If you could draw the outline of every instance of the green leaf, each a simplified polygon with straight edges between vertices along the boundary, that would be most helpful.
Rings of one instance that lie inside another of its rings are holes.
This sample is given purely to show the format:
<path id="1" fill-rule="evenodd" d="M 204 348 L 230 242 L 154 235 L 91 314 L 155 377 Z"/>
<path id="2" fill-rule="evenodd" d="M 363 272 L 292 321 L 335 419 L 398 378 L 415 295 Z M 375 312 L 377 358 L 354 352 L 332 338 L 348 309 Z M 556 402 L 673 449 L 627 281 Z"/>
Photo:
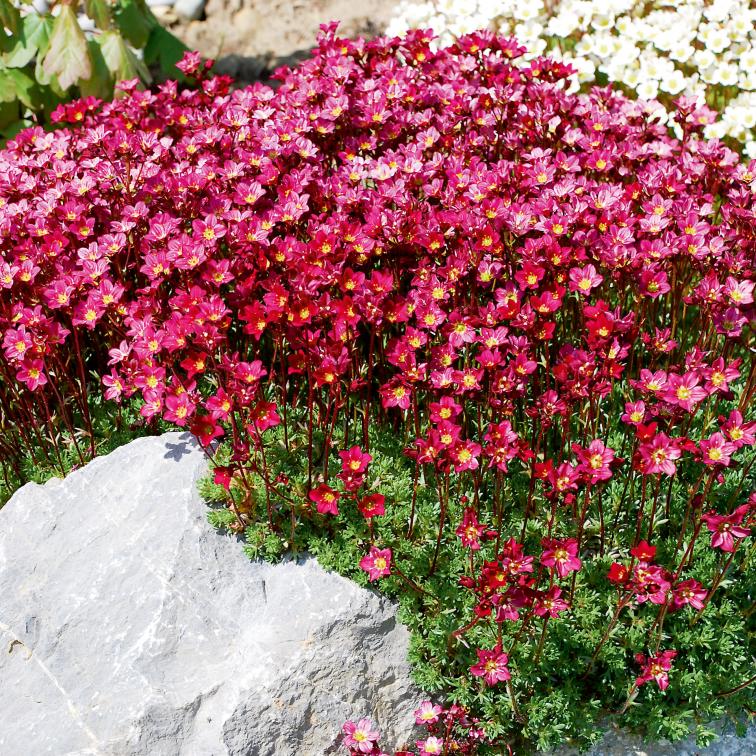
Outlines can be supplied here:
<path id="1" fill-rule="evenodd" d="M 36 86 L 35 80 L 26 72 L 19 69 L 10 69 L 4 72 L 6 78 L 12 82 L 16 97 L 27 108 L 34 109 L 37 104 L 34 99 L 34 90 Z"/>
<path id="2" fill-rule="evenodd" d="M 173 77 L 183 80 L 183 75 L 175 66 L 181 59 L 188 48 L 170 32 L 160 26 L 156 26 L 152 30 L 144 50 L 144 60 L 147 65 L 158 63 L 160 70 L 164 75 Z"/>
<path id="3" fill-rule="evenodd" d="M 45 74 L 49 77 L 55 76 L 61 88 L 65 90 L 82 80 L 89 79 L 92 73 L 92 65 L 86 39 L 78 23 L 74 9 L 70 6 L 62 5 L 60 13 L 54 23 L 49 47 L 42 66 Z"/>
<path id="4" fill-rule="evenodd" d="M 79 82 L 79 89 L 83 97 L 92 96 L 102 99 L 109 99 L 113 93 L 114 81 L 101 49 L 101 43 L 100 39 L 90 39 L 88 42 L 89 53 L 92 61 L 92 75 L 87 79 Z"/>
<path id="5" fill-rule="evenodd" d="M 143 49 L 151 32 L 156 23 L 153 16 L 147 12 L 145 7 L 135 0 L 120 0 L 116 8 L 115 15 L 116 24 L 128 42 L 136 49 Z"/>
<path id="6" fill-rule="evenodd" d="M 18 102 L 14 100 L 8 101 L 0 101 L 0 128 L 3 132 L 18 120 L 20 115 Z M 2 91 L 2 84 L 0 81 L 0 91 Z"/>
<path id="7" fill-rule="evenodd" d="M 110 8 L 106 0 L 85 0 L 84 5 L 86 14 L 93 20 L 98 28 L 102 30 L 106 30 L 111 28 L 111 17 Z"/>
<path id="8" fill-rule="evenodd" d="M 138 77 L 147 82 L 151 79 L 146 67 L 127 46 L 122 36 L 116 32 L 110 31 L 102 33 L 99 43 L 107 67 L 112 74 L 116 82 L 131 79 Z"/>
<path id="9" fill-rule="evenodd" d="M 51 16 L 42 17 L 36 14 L 28 14 L 23 20 L 20 32 L 13 40 L 13 44 L 9 51 L 3 56 L 3 64 L 10 68 L 22 68 L 30 62 L 38 52 L 44 52 L 48 46 L 54 20 Z"/>
<path id="10" fill-rule="evenodd" d="M 14 35 L 18 34 L 20 26 L 21 18 L 19 11 L 10 0 L 0 0 L 0 24 L 7 29 Z"/>

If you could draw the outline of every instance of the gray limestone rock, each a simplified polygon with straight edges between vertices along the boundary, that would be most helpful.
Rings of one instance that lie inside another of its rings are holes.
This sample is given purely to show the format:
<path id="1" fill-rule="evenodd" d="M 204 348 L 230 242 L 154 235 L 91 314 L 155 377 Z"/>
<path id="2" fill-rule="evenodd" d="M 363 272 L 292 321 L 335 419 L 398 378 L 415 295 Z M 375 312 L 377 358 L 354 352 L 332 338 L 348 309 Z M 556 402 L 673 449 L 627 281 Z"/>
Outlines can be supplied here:
<path id="1" fill-rule="evenodd" d="M 343 720 L 370 715 L 381 726 L 386 744 L 400 744 L 411 735 L 413 708 L 421 698 L 410 682 L 406 660 L 408 631 L 396 622 L 391 603 L 320 567 L 312 560 L 274 565 L 249 562 L 236 538 L 220 535 L 209 525 L 195 483 L 205 470 L 205 458 L 188 434 L 171 433 L 163 436 L 139 439 L 71 474 L 66 480 L 22 487 L 0 513 L 0 756 L 79 755 L 148 756 L 320 756 L 333 751 Z"/>

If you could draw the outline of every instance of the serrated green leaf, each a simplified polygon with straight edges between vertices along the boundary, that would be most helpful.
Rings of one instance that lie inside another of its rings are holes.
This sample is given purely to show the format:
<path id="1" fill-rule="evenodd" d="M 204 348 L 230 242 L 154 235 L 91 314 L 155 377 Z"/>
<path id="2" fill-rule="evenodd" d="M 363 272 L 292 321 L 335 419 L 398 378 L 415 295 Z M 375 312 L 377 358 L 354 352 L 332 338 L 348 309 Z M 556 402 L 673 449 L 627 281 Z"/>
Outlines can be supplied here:
<path id="1" fill-rule="evenodd" d="M 42 66 L 44 73 L 49 77 L 55 77 L 63 91 L 82 80 L 88 80 L 92 73 L 92 65 L 86 39 L 78 23 L 74 9 L 70 6 L 63 5 L 59 14 L 54 23 L 50 40 L 50 44 Z"/>
<path id="2" fill-rule="evenodd" d="M 5 66 L 11 68 L 21 68 L 27 65 L 39 51 L 45 51 L 48 45 L 54 19 L 48 16 L 43 17 L 36 14 L 28 14 L 23 20 L 19 34 L 13 37 L 13 43 L 8 52 L 3 55 L 2 61 Z"/>
<path id="3" fill-rule="evenodd" d="M 115 10 L 115 21 L 118 28 L 129 43 L 136 49 L 141 49 L 145 47 L 151 31 L 156 24 L 154 17 L 144 5 L 134 0 L 120 0 Z"/>

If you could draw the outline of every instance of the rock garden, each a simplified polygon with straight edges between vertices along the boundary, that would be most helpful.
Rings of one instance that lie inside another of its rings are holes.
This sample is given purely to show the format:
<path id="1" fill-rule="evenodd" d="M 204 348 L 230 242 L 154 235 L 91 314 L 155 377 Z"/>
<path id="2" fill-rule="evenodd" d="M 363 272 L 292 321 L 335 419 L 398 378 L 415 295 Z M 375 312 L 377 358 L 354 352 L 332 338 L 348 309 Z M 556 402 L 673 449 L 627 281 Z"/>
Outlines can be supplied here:
<path id="1" fill-rule="evenodd" d="M 29 5 L 0 0 L 0 133 L 0 711 L 0 756 L 51 754 L 385 756 L 544 754 L 744 754 L 756 751 L 756 553 L 756 387 L 754 287 L 756 283 L 756 12 L 748 2 L 527 2 L 452 0 L 425 3 L 105 1 Z"/>

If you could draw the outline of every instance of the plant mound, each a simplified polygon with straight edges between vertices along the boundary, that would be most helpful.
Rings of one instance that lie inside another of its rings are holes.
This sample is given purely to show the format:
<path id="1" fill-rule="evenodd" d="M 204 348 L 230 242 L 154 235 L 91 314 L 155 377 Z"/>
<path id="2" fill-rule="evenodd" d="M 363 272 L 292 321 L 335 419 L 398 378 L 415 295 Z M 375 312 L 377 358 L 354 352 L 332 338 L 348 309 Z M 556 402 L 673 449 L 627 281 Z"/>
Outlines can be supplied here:
<path id="1" fill-rule="evenodd" d="M 308 549 L 327 565 L 400 598 L 402 618 L 413 631 L 412 658 L 419 683 L 449 709 L 424 701 L 416 716 L 431 729 L 419 752 L 503 752 L 506 745 L 593 741 L 607 716 L 654 736 L 681 737 L 695 726 L 701 743 L 712 737 L 706 723 L 752 702 L 754 587 L 753 545 L 755 423 L 748 417 L 756 389 L 752 344 L 756 171 L 720 142 L 699 140 L 703 120 L 690 99 L 677 100 L 678 141 L 639 104 L 605 87 L 574 95 L 564 89 L 570 68 L 547 58 L 518 63 L 523 47 L 488 33 L 472 34 L 437 52 L 424 32 L 368 42 L 337 39 L 333 26 L 324 29 L 315 57 L 282 76 L 278 91 L 259 85 L 232 92 L 225 78 L 209 78 L 195 54 L 180 65 L 197 89 L 136 90 L 111 105 L 89 100 L 65 106 L 56 115 L 77 128 L 23 131 L 0 156 L 0 418 L 0 449 L 8 487 L 27 476 L 30 462 L 64 467 L 97 451 L 102 425 L 153 430 L 160 421 L 191 429 L 213 457 L 214 475 L 202 485 L 217 525 L 244 532 L 251 557 Z M 357 753 L 379 753 L 375 731 L 366 719 L 345 724 L 345 745 Z"/>

